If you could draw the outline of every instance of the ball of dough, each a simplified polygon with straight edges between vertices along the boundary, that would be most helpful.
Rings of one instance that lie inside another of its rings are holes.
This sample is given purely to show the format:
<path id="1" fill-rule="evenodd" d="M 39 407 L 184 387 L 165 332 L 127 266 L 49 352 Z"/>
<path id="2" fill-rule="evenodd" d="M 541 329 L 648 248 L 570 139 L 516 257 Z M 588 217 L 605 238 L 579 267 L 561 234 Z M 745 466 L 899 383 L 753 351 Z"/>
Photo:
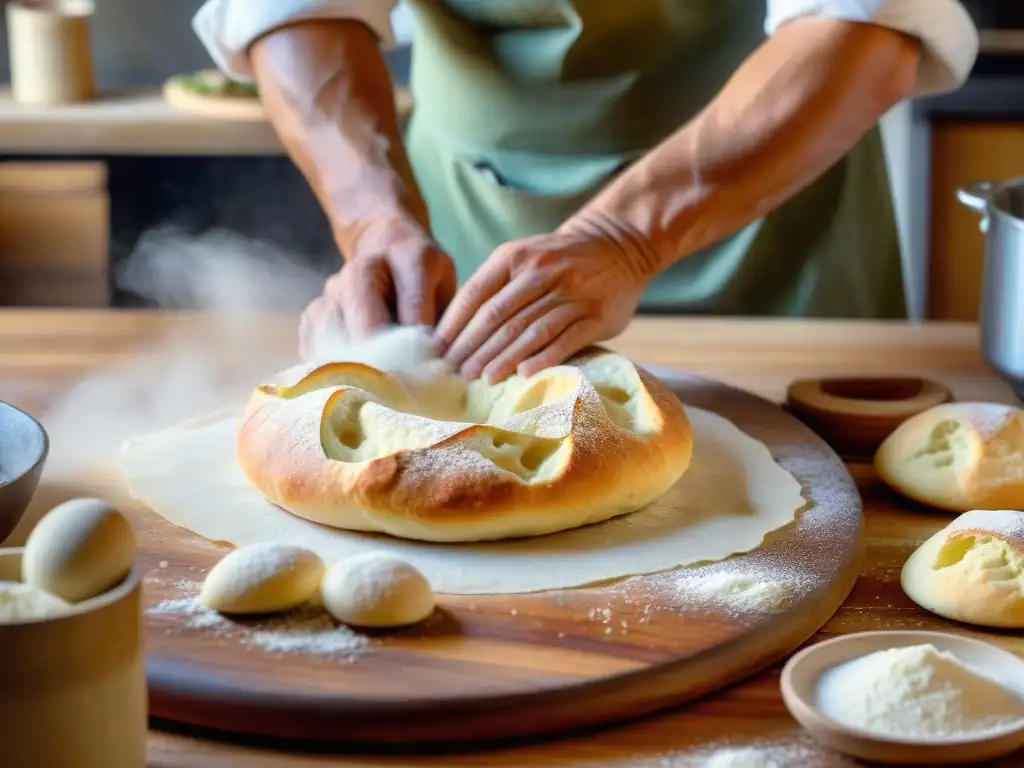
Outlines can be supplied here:
<path id="1" fill-rule="evenodd" d="M 320 587 L 321 600 L 327 611 L 340 622 L 357 627 L 376 628 L 400 627 L 417 623 L 430 615 L 434 608 L 434 593 L 427 579 L 412 565 L 389 554 L 371 552 L 340 561 L 329 569 Z"/>
<path id="2" fill-rule="evenodd" d="M 135 558 L 135 539 L 130 525 L 125 517 L 109 504 L 99 499 L 82 498 L 68 501 L 54 508 L 42 518 L 28 537 L 22 559 L 22 579 L 25 583 L 49 592 L 70 602 L 78 602 L 102 594 L 120 583 L 131 571 Z"/>
<path id="3" fill-rule="evenodd" d="M 71 606 L 62 599 L 43 590 L 21 582 L 0 581 L 0 624 L 38 621 L 57 617 L 67 612 Z"/>
<path id="4" fill-rule="evenodd" d="M 982 626 L 1012 628 L 1024 627 L 1024 512 L 1013 510 L 971 510 L 957 518 L 922 544 L 907 560 L 901 573 L 901 584 L 906 594 L 921 607 L 946 618 Z"/>
<path id="5" fill-rule="evenodd" d="M 304 548 L 280 542 L 265 542 L 240 548 L 229 553 L 212 568 L 204 582 L 199 595 L 200 601 L 209 608 L 225 614 L 261 614 L 281 612 L 295 607 L 315 596 L 324 572 L 324 566 L 320 558 L 313 552 Z"/>
<path id="6" fill-rule="evenodd" d="M 896 491 L 916 501 L 946 510 L 961 512 L 974 509 L 1003 509 L 1024 508 L 1024 411 L 1010 406 L 990 403 L 954 403 L 937 406 L 914 416 L 901 424 L 880 446 L 875 458 L 875 466 L 881 478 Z"/>

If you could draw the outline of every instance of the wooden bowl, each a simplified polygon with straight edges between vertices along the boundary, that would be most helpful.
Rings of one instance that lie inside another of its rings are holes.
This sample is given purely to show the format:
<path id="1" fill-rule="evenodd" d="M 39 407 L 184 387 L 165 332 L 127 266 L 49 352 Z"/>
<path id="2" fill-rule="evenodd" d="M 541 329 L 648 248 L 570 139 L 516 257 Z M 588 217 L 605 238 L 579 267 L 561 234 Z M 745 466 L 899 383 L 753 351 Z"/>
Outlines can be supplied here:
<path id="1" fill-rule="evenodd" d="M 819 435 L 844 459 L 850 461 L 870 461 L 883 441 L 905 420 L 933 407 L 952 400 L 950 390 L 935 382 L 918 378 L 826 378 L 797 380 L 790 384 L 787 391 L 786 408 Z"/>
<path id="2" fill-rule="evenodd" d="M 141 623 L 141 579 L 134 569 L 120 585 L 97 597 L 74 604 L 69 612 L 50 619 L 15 623 L 0 623 L 0 764 L 7 768 L 97 766 L 108 768 L 138 768 L 145 765 L 148 710 Z M 22 549 L 1 549 L 0 554 L 0 581 L 20 581 Z"/>
<path id="3" fill-rule="evenodd" d="M 48 436 L 42 425 L 28 414 L 7 403 L 0 401 L 0 542 L 7 538 L 17 525 L 28 506 L 38 486 L 49 448 Z"/>
<path id="4" fill-rule="evenodd" d="M 981 641 L 941 632 L 919 631 L 879 631 L 844 635 L 806 648 L 792 657 L 783 669 L 780 683 L 784 702 L 792 715 L 818 741 L 835 750 L 863 760 L 909 765 L 963 764 L 989 760 L 1009 754 L 1024 746 L 1024 718 L 1009 726 L 987 732 L 983 735 L 940 739 L 900 739 L 877 735 L 843 725 L 821 713 L 817 705 L 816 686 L 821 675 L 831 667 L 870 653 L 891 648 L 930 643 L 940 650 L 952 653 L 961 661 L 999 681 L 1003 686 L 1024 698 L 1024 662 L 1013 654 Z"/>

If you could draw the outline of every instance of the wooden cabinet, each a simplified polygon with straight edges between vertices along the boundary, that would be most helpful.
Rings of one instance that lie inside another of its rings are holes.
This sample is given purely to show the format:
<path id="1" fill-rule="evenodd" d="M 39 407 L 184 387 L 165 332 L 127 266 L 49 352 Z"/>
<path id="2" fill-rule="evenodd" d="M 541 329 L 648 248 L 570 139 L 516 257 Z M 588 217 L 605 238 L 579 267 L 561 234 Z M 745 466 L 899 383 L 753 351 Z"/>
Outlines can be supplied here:
<path id="1" fill-rule="evenodd" d="M 931 162 L 932 174 L 930 209 L 928 318 L 975 321 L 978 317 L 983 264 L 984 237 L 979 228 L 980 216 L 957 201 L 956 191 L 959 186 L 976 181 L 998 181 L 1024 175 L 1024 122 L 938 122 L 933 125 Z"/>
<path id="2" fill-rule="evenodd" d="M 109 302 L 109 202 L 105 164 L 98 162 L 14 162 L 0 163 L 0 306 L 107 306 Z"/>

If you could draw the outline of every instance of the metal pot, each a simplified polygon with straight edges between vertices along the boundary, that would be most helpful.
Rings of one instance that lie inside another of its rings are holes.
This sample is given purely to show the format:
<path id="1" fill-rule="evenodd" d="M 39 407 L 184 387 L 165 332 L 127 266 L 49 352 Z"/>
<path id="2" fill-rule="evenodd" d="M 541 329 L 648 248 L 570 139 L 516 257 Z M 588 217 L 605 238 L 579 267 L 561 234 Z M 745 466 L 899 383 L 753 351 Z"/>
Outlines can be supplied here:
<path id="1" fill-rule="evenodd" d="M 1024 399 L 1024 176 L 1000 183 L 980 182 L 960 188 L 957 193 L 959 201 L 982 214 L 981 229 L 986 235 L 980 321 L 983 353 L 987 361 L 1014 389 L 1018 396 Z"/>

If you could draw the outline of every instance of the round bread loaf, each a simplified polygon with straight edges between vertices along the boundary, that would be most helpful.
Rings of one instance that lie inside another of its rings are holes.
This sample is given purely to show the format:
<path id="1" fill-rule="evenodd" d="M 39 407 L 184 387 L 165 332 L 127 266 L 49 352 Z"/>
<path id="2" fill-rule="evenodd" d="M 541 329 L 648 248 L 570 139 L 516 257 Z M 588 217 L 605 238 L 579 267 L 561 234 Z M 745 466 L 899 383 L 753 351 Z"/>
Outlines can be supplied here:
<path id="1" fill-rule="evenodd" d="M 1010 628 L 1024 627 L 1024 512 L 1016 510 L 972 510 L 961 515 L 922 544 L 907 560 L 902 571 L 901 581 L 904 591 L 917 605 L 946 618 L 982 626 Z"/>
<path id="2" fill-rule="evenodd" d="M 882 479 L 895 490 L 916 501 L 938 508 L 960 512 L 975 509 L 1008 509 L 1024 507 L 1024 412 L 1011 406 L 985 403 L 954 403 L 934 407 L 904 421 L 883 443 L 875 455 L 875 466 Z"/>
<path id="3" fill-rule="evenodd" d="M 664 493 L 687 470 L 692 452 L 692 432 L 681 402 L 663 385 L 624 357 L 593 347 L 564 364 L 525 378 L 514 376 L 496 385 L 449 376 L 443 381 L 453 390 L 440 397 L 437 378 L 427 383 L 358 363 L 333 363 L 288 371 L 254 391 L 237 433 L 237 456 L 245 476 L 267 499 L 295 515 L 328 526 L 435 542 L 480 541 L 545 534 L 593 523 L 638 510 Z"/>

